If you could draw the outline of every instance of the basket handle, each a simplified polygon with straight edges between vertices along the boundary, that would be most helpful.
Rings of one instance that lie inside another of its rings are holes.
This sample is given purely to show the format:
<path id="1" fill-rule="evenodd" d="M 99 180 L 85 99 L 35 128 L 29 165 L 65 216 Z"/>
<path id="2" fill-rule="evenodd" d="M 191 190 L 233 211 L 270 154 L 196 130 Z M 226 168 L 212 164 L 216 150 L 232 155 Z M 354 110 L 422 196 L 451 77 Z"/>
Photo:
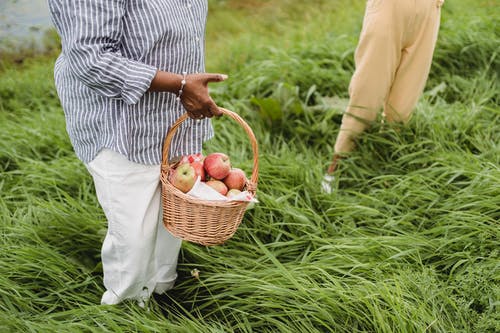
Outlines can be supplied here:
<path id="1" fill-rule="evenodd" d="M 254 134 L 252 130 L 246 122 L 236 113 L 232 111 L 223 108 L 219 108 L 223 115 L 228 116 L 237 122 L 246 132 L 250 140 L 252 146 L 253 156 L 253 165 L 252 174 L 248 183 L 247 184 L 247 189 L 250 193 L 255 194 L 257 186 L 258 176 L 258 147 L 256 139 Z M 166 175 L 170 169 L 169 160 L 169 150 L 172 139 L 180 125 L 188 118 L 188 114 L 186 112 L 175 122 L 169 130 L 167 134 L 164 142 L 163 149 L 161 169 Z"/>

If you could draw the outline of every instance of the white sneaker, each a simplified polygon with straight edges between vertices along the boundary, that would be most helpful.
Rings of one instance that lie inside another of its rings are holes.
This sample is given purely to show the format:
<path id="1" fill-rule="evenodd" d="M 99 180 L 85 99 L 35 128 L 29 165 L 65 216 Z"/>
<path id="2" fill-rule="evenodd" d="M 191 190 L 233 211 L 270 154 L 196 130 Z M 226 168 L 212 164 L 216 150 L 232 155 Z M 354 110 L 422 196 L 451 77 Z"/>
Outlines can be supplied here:
<path id="1" fill-rule="evenodd" d="M 146 301 L 143 299 L 138 299 L 137 301 L 137 305 L 141 308 L 145 309 L 146 307 Z"/>
<path id="2" fill-rule="evenodd" d="M 331 194 L 333 190 L 333 184 L 335 180 L 335 178 L 334 176 L 329 174 L 325 174 L 322 180 L 321 185 L 322 192 L 327 194 Z"/>
<path id="3" fill-rule="evenodd" d="M 148 311 L 149 311 L 149 305 L 150 295 L 147 287 L 143 287 L 142 292 L 141 290 L 140 294 L 136 299 L 137 305 L 142 308 Z"/>

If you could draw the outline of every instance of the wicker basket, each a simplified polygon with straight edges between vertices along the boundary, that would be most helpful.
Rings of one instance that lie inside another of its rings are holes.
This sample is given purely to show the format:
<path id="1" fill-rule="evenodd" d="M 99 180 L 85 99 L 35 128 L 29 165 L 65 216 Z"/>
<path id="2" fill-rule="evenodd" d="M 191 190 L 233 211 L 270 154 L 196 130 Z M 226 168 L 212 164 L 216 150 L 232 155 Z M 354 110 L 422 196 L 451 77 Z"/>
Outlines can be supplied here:
<path id="1" fill-rule="evenodd" d="M 175 236 L 187 241 L 207 246 L 220 245 L 233 236 L 241 222 L 249 202 L 231 201 L 212 201 L 199 199 L 186 194 L 174 187 L 168 180 L 168 176 L 171 169 L 175 164 L 170 165 L 168 156 L 172 139 L 181 123 L 189 117 L 185 114 L 176 121 L 167 134 L 163 148 L 163 156 L 161 170 L 163 220 L 164 226 Z M 258 146 L 252 130 L 240 116 L 231 111 L 221 108 L 223 115 L 230 117 L 243 127 L 250 139 L 254 156 L 252 174 L 246 185 L 246 190 L 255 195 L 257 186 L 258 172 Z"/>

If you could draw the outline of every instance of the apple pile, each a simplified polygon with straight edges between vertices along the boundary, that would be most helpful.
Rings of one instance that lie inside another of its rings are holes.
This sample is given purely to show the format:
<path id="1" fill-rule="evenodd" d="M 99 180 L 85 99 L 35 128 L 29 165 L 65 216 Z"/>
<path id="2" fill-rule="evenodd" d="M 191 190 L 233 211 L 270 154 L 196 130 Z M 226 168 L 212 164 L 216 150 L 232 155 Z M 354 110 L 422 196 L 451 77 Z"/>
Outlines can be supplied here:
<path id="1" fill-rule="evenodd" d="M 247 182 L 247 178 L 245 173 L 242 169 L 232 167 L 229 157 L 225 153 L 215 152 L 204 157 L 201 153 L 183 156 L 177 165 L 170 171 L 169 180 L 172 185 L 181 191 L 185 193 L 189 192 L 194 185 L 198 177 L 208 185 L 224 196 L 231 197 L 243 191 Z"/>

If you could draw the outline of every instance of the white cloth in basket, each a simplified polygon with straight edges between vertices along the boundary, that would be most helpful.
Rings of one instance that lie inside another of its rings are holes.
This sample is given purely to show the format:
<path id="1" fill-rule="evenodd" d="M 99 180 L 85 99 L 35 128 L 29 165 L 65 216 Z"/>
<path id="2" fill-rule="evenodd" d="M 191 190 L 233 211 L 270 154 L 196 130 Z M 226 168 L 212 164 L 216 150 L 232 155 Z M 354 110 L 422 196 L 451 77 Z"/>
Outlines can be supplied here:
<path id="1" fill-rule="evenodd" d="M 230 198 L 223 195 L 205 183 L 201 181 L 199 176 L 197 180 L 191 190 L 185 193 L 199 199 L 207 200 L 220 201 L 246 201 L 255 203 L 259 201 L 251 194 L 247 191 L 242 191 L 242 192 L 230 197 Z"/>

